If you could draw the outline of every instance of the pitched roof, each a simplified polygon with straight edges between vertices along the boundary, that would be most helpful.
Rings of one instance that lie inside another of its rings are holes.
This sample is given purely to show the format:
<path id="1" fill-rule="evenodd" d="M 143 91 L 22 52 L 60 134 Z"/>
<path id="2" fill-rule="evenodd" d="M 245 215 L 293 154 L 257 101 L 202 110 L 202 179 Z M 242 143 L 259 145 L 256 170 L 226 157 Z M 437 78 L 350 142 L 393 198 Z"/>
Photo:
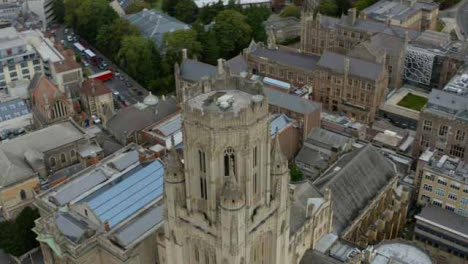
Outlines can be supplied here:
<path id="1" fill-rule="evenodd" d="M 182 63 L 180 69 L 180 73 L 182 77 L 183 78 L 187 80 L 194 81 L 198 81 L 202 79 L 204 77 L 215 77 L 217 72 L 217 68 L 215 66 L 194 60 L 190 59 L 185 59 Z"/>
<path id="2" fill-rule="evenodd" d="M 295 198 L 291 206 L 290 214 L 291 216 L 290 221 L 291 219 L 290 228 L 290 235 L 292 235 L 303 226 L 306 220 L 306 214 L 308 199 L 313 198 L 319 198 L 323 199 L 323 195 L 313 185 L 309 183 L 309 181 L 302 182 L 304 183 L 295 184 L 295 189 L 294 194 Z M 318 209 L 317 207 L 313 209 Z"/>
<path id="3" fill-rule="evenodd" d="M 286 65 L 311 71 L 316 70 L 316 65 L 320 58 L 320 56 L 303 54 L 293 50 L 281 48 L 279 49 L 269 49 L 259 46 L 261 45 L 256 45 L 256 47 L 252 50 L 251 55 L 256 56 L 269 59 L 269 60 L 274 61 L 280 64 Z"/>
<path id="4" fill-rule="evenodd" d="M 227 61 L 226 60 L 226 64 L 229 68 L 230 72 L 234 74 L 238 74 L 242 72 L 248 72 L 248 66 L 246 61 L 243 55 L 241 54 L 234 57 Z"/>
<path id="5" fill-rule="evenodd" d="M 307 143 L 318 146 L 323 148 L 330 149 L 334 147 L 336 148 L 340 148 L 350 140 L 350 138 L 337 133 L 332 132 L 318 127 L 318 128 L 313 129 L 308 136 L 306 140 Z"/>
<path id="6" fill-rule="evenodd" d="M 269 104 L 284 108 L 297 113 L 306 114 L 311 113 L 322 107 L 319 103 L 296 96 L 284 93 L 267 87 L 263 87 L 263 93 L 267 96 Z"/>
<path id="7" fill-rule="evenodd" d="M 112 92 L 110 88 L 105 85 L 103 81 L 94 79 L 86 79 L 82 84 L 81 93 L 85 94 L 89 96 L 98 96 L 106 94 L 110 94 Z"/>
<path id="8" fill-rule="evenodd" d="M 14 99 L 3 102 L 0 102 L 0 122 L 4 121 L 18 117 L 23 116 L 30 113 L 28 106 L 25 103 L 23 99 L 19 98 Z"/>
<path id="9" fill-rule="evenodd" d="M 321 190 L 323 190 L 330 187 L 332 200 L 334 205 L 333 210 L 334 211 L 333 220 L 335 231 L 339 234 L 351 224 L 354 220 L 367 205 L 391 180 L 396 174 L 396 168 L 386 157 L 370 144 L 364 147 L 356 150 L 344 156 L 332 167 L 313 183 Z"/>
<path id="10" fill-rule="evenodd" d="M 319 61 L 317 65 L 324 68 L 332 70 L 336 72 L 344 74 L 345 64 L 345 58 L 349 58 L 349 74 L 351 75 L 373 80 L 377 79 L 384 71 L 383 65 L 358 59 L 356 58 L 348 57 L 344 55 L 327 51 L 325 51 Z"/>
<path id="11" fill-rule="evenodd" d="M 47 104 L 51 104 L 55 101 L 60 97 L 64 95 L 63 94 L 59 89 L 59 88 L 52 83 L 46 76 L 41 76 L 38 80 L 35 87 L 33 87 L 33 94 L 34 104 L 42 107 L 43 106 Z"/>
<path id="12" fill-rule="evenodd" d="M 55 71 L 58 73 L 64 72 L 72 70 L 81 68 L 81 65 L 74 60 L 74 59 L 70 57 L 66 57 L 65 60 L 63 60 L 59 62 L 55 62 L 54 65 Z"/>
<path id="13" fill-rule="evenodd" d="M 0 171 L 7 173 L 0 173 L 0 186 L 7 186 L 29 178 L 33 176 L 34 172 L 30 165 L 36 165 L 36 160 L 32 160 L 33 156 L 37 156 L 37 153 L 41 154 L 50 150 L 66 145 L 84 138 L 84 132 L 70 121 L 55 124 L 37 131 L 31 132 L 22 136 L 9 140 L 2 141 L 0 144 Z M 26 157 L 28 157 L 30 161 L 34 161 L 34 164 L 29 164 Z"/>

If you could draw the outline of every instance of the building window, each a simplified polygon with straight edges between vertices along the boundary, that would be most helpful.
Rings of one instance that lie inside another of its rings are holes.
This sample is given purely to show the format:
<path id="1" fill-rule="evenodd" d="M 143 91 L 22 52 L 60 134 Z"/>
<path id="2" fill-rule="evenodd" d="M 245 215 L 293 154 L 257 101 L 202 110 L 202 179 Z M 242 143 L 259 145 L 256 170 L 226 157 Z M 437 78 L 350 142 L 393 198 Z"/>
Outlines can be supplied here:
<path id="1" fill-rule="evenodd" d="M 434 175 L 428 174 L 426 174 L 425 177 L 425 179 L 432 181 L 434 181 L 434 177 L 435 179 Z M 422 171 L 421 172 L 422 174 Z"/>
<path id="2" fill-rule="evenodd" d="M 200 150 L 198 151 L 199 157 L 199 162 L 200 172 L 206 173 L 206 165 L 205 152 L 204 152 Z"/>
<path id="3" fill-rule="evenodd" d="M 429 131 L 428 132 L 432 130 L 432 121 L 430 120 L 424 120 L 423 126 L 423 130 L 425 131 Z"/>
<path id="4" fill-rule="evenodd" d="M 465 132 L 460 130 L 457 130 L 456 135 L 456 140 L 462 142 L 464 141 L 465 137 Z"/>
<path id="5" fill-rule="evenodd" d="M 429 202 L 430 201 L 430 197 L 425 195 L 422 195 L 421 197 L 421 201 L 425 202 Z"/>
<path id="6" fill-rule="evenodd" d="M 233 168 L 234 174 L 236 169 L 235 166 L 235 153 L 232 147 L 228 147 L 224 152 L 224 168 L 225 176 L 229 176 L 229 172 L 231 165 Z"/>
<path id="7" fill-rule="evenodd" d="M 464 205 L 468 205 L 468 198 L 466 197 L 462 197 L 460 201 L 460 203 Z"/>
<path id="8" fill-rule="evenodd" d="M 468 210 L 460 208 L 457 210 L 457 212 L 458 214 L 465 217 L 468 217 Z"/>
<path id="9" fill-rule="evenodd" d="M 456 183 L 451 183 L 450 187 L 453 189 L 458 190 L 460 189 L 460 184 Z"/>
<path id="10" fill-rule="evenodd" d="M 288 71 L 288 80 L 291 80 L 291 82 L 294 78 L 294 73 L 290 71 Z"/>
<path id="11" fill-rule="evenodd" d="M 463 191 L 464 193 L 468 193 L 468 187 L 464 187 Z"/>
<path id="12" fill-rule="evenodd" d="M 450 205 L 446 205 L 445 208 L 447 210 L 453 212 L 455 211 L 455 208 L 454 207 Z"/>
<path id="13" fill-rule="evenodd" d="M 8 68 L 9 71 L 15 71 L 16 69 L 16 65 L 9 65 Z"/>
<path id="14" fill-rule="evenodd" d="M 446 136 L 448 131 L 448 127 L 444 125 L 441 125 L 439 129 L 439 136 Z"/>
<path id="15" fill-rule="evenodd" d="M 73 158 L 74 158 L 76 153 L 75 150 L 72 149 L 70 152 L 70 157 Z"/>
<path id="16" fill-rule="evenodd" d="M 437 188 L 435 192 L 436 192 L 437 195 L 441 196 L 445 196 L 445 194 L 444 190 L 443 190 L 439 188 Z"/>
<path id="17" fill-rule="evenodd" d="M 206 178 L 204 177 L 200 177 L 200 183 L 201 197 L 202 199 L 207 200 L 207 187 Z"/>
<path id="18" fill-rule="evenodd" d="M 54 157 L 51 157 L 49 161 L 50 161 L 50 165 L 51 167 L 55 167 L 56 165 L 56 161 Z"/>
<path id="19" fill-rule="evenodd" d="M 257 151 L 257 147 L 256 145 L 253 149 L 253 167 L 255 168 L 257 165 L 257 158 L 258 160 Z"/>
<path id="20" fill-rule="evenodd" d="M 17 73 L 15 70 L 14 72 L 10 72 L 10 76 L 11 78 L 16 77 L 17 77 Z"/>
<path id="21" fill-rule="evenodd" d="M 273 67 L 269 67 L 269 74 L 274 75 L 275 73 L 275 68 Z"/>
<path id="22" fill-rule="evenodd" d="M 61 162 L 64 163 L 66 162 L 66 157 L 64 153 L 62 153 L 60 157 L 61 157 Z"/>
<path id="23" fill-rule="evenodd" d="M 20 191 L 20 196 L 21 200 L 25 200 L 27 197 L 26 196 L 26 192 L 23 190 Z"/>
<path id="24" fill-rule="evenodd" d="M 461 146 L 457 145 L 451 145 L 450 154 L 451 155 L 462 158 L 464 157 L 465 148 Z"/>
<path id="25" fill-rule="evenodd" d="M 442 202 L 438 200 L 436 200 L 434 199 L 432 203 L 434 205 L 439 206 L 437 207 L 442 207 Z"/>
<path id="26" fill-rule="evenodd" d="M 257 188 L 258 184 L 257 173 L 254 173 L 253 182 L 253 192 L 255 196 L 257 193 Z"/>
<path id="27" fill-rule="evenodd" d="M 449 199 L 454 200 L 456 201 L 457 199 L 457 195 L 453 193 L 449 193 L 448 196 Z"/>
<path id="28" fill-rule="evenodd" d="M 423 189 L 429 192 L 432 192 L 432 186 L 430 185 L 424 184 Z"/>
<path id="29" fill-rule="evenodd" d="M 439 184 L 442 185 L 447 186 L 447 181 L 445 179 L 441 178 L 439 178 L 438 181 Z"/>

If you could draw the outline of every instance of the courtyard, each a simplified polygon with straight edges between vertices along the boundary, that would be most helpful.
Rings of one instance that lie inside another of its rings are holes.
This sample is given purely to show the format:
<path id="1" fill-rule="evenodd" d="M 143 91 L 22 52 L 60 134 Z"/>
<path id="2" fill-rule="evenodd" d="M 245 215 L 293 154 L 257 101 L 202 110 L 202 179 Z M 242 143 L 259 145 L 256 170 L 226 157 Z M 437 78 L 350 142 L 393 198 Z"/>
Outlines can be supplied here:
<path id="1" fill-rule="evenodd" d="M 428 100 L 427 98 L 422 96 L 416 95 L 410 92 L 411 93 L 406 94 L 401 101 L 398 102 L 397 105 L 407 108 L 417 111 L 420 111 L 426 104 Z"/>

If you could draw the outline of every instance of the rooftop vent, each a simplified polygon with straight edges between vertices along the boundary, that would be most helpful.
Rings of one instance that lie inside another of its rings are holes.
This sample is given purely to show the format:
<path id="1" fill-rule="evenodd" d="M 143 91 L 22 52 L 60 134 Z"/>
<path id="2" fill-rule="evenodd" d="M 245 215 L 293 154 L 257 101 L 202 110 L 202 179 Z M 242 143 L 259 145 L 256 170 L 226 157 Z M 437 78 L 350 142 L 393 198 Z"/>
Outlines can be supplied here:
<path id="1" fill-rule="evenodd" d="M 228 109 L 232 104 L 234 102 L 233 97 L 233 95 L 229 94 L 225 94 L 217 99 L 216 103 L 218 106 L 219 107 L 224 110 Z"/>

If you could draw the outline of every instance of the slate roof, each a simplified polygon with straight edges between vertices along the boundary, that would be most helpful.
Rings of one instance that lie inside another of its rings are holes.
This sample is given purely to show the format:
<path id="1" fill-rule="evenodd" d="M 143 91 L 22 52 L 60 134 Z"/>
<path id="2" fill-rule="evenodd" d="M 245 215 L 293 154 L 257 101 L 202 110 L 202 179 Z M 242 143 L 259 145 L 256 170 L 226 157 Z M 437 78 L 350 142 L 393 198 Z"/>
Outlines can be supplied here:
<path id="1" fill-rule="evenodd" d="M 319 252 L 315 250 L 310 249 L 305 252 L 305 253 L 303 257 L 300 262 L 300 264 L 341 264 L 344 262 L 342 262 L 322 253 Z"/>
<path id="2" fill-rule="evenodd" d="M 159 204 L 154 206 L 145 211 L 143 214 L 133 219 L 128 223 L 123 226 L 118 228 L 113 235 L 121 246 L 127 249 L 129 245 L 138 239 L 140 239 L 149 231 L 154 228 L 158 227 L 163 223 L 164 217 L 164 207 L 163 202 Z"/>
<path id="3" fill-rule="evenodd" d="M 304 183 L 295 184 L 295 189 L 294 193 L 295 199 L 291 205 L 290 216 L 290 236 L 297 232 L 304 224 L 306 220 L 307 202 L 309 198 L 323 198 L 323 195 L 308 181 L 302 182 Z"/>
<path id="4" fill-rule="evenodd" d="M 3 102 L 0 102 L 0 122 L 1 122 L 19 117 L 29 114 L 30 112 L 29 108 L 28 108 L 23 99 L 19 98 L 14 99 Z"/>
<path id="5" fill-rule="evenodd" d="M 313 184 L 322 191 L 330 187 L 332 200 L 334 205 L 333 209 L 334 213 L 333 223 L 335 231 L 339 234 L 348 227 L 373 198 L 379 193 L 381 189 L 387 185 L 396 174 L 396 169 L 393 164 L 374 147 L 370 143 L 364 147 L 356 150 L 342 157 L 338 162 L 319 178 Z"/>
<path id="6" fill-rule="evenodd" d="M 267 87 L 263 87 L 263 93 L 267 96 L 269 104 L 290 110 L 297 113 L 306 114 L 311 113 L 321 108 L 320 104 L 300 97 L 284 93 Z"/>
<path id="7" fill-rule="evenodd" d="M 149 10 L 145 9 L 137 13 L 124 16 L 124 18 L 137 27 L 143 36 L 147 38 L 151 38 L 159 47 L 163 47 L 163 37 L 165 33 L 169 32 L 173 32 L 179 30 L 186 30 L 190 29 L 190 26 L 162 12 L 153 9 Z"/>
<path id="8" fill-rule="evenodd" d="M 270 120 L 270 135 L 273 137 L 276 133 L 277 130 L 279 132 L 293 122 L 289 120 L 287 116 L 283 114 L 280 114 L 276 116 L 272 116 L 272 117 Z"/>
<path id="9" fill-rule="evenodd" d="M 349 58 L 349 74 L 351 75 L 373 80 L 377 79 L 384 72 L 384 68 L 382 65 L 370 62 L 355 58 L 345 56 L 341 54 L 325 51 L 317 64 L 318 66 L 340 73 L 344 73 L 344 64 L 345 58 Z"/>
<path id="10" fill-rule="evenodd" d="M 56 124 L 9 140 L 2 141 L 0 144 L 0 172 L 0 186 L 8 186 L 27 179 L 33 176 L 35 172 L 32 170 L 31 165 L 37 165 L 35 160 L 33 164 L 28 163 L 25 157 L 25 153 L 37 153 L 41 154 L 50 150 L 75 142 L 84 138 L 85 133 L 77 127 L 70 121 Z"/>
<path id="11" fill-rule="evenodd" d="M 320 56 L 314 55 L 308 55 L 300 53 L 299 52 L 286 49 L 276 49 L 276 50 L 264 48 L 258 45 L 252 50 L 251 55 L 259 57 L 266 58 L 272 61 L 274 61 L 280 64 L 298 68 L 310 71 L 314 71 L 316 69 L 316 65 L 320 58 Z"/>
<path id="12" fill-rule="evenodd" d="M 103 81 L 95 79 L 86 79 L 82 84 L 81 93 L 82 93 L 89 96 L 98 96 L 106 94 L 110 94 L 112 92 L 110 88 L 105 85 Z"/>
<path id="13" fill-rule="evenodd" d="M 217 72 L 217 68 L 215 66 L 201 62 L 190 59 L 185 59 L 182 63 L 180 69 L 180 73 L 182 77 L 183 78 L 187 80 L 194 81 L 198 81 L 202 79 L 204 77 L 215 77 Z"/>
<path id="14" fill-rule="evenodd" d="M 455 118 L 461 121 L 468 122 L 468 116 L 466 116 L 466 112 L 468 109 L 468 97 L 459 95 L 441 90 L 433 89 L 429 95 L 427 104 L 423 111 L 424 112 L 428 112 L 444 116 L 450 118 Z"/>
<path id="15" fill-rule="evenodd" d="M 344 146 L 350 139 L 351 138 L 320 128 L 316 128 L 311 131 L 306 140 L 307 143 L 320 147 L 327 149 L 336 148 L 340 148 Z"/>
<path id="16" fill-rule="evenodd" d="M 59 213 L 55 218 L 55 222 L 59 231 L 67 238 L 71 241 L 76 244 L 80 242 L 83 238 L 88 227 L 87 223 L 81 220 L 77 219 L 73 217 L 68 213 Z"/>
<path id="17" fill-rule="evenodd" d="M 107 123 L 108 130 L 119 140 L 123 139 L 126 135 L 130 135 L 135 132 L 143 129 L 161 120 L 177 111 L 176 101 L 174 97 L 166 97 L 166 100 L 160 100 L 158 104 L 154 107 L 149 107 L 141 110 L 134 106 L 131 106 L 120 109 Z"/>
<path id="18" fill-rule="evenodd" d="M 429 221 L 430 223 L 438 225 L 451 230 L 451 232 L 457 232 L 466 236 L 468 236 L 468 218 L 464 217 L 453 212 L 448 211 L 434 205 L 426 205 L 422 210 L 420 214 L 416 216 L 417 220 Z"/>
<path id="19" fill-rule="evenodd" d="M 228 66 L 231 73 L 234 74 L 239 74 L 242 72 L 248 72 L 248 66 L 246 61 L 243 55 L 241 54 L 234 57 L 230 59 L 231 60 L 226 61 L 226 65 Z"/>

